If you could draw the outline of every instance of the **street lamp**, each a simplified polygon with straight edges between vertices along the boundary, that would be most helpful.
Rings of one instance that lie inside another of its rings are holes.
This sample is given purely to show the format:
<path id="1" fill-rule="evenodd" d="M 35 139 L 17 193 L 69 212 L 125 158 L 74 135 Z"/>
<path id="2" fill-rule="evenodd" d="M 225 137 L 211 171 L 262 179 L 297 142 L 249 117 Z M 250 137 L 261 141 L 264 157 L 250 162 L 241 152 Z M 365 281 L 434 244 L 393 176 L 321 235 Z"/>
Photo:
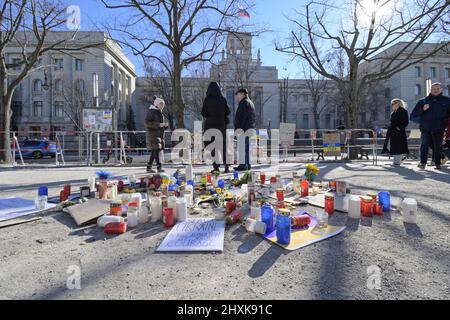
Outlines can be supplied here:
<path id="1" fill-rule="evenodd" d="M 44 83 L 42 86 L 42 88 L 46 91 L 50 90 L 50 135 L 49 135 L 51 140 L 52 139 L 53 131 L 53 112 L 52 108 L 53 102 L 53 86 L 51 76 L 51 72 L 50 75 L 48 74 L 47 70 L 44 70 Z"/>

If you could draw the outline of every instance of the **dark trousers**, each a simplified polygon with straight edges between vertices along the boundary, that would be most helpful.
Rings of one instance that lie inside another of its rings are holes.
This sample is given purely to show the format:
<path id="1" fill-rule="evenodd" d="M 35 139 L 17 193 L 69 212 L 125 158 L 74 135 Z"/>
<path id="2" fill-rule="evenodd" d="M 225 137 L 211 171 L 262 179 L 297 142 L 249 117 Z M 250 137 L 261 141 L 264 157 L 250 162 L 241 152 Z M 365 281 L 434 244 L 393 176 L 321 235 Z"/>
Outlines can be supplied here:
<path id="1" fill-rule="evenodd" d="M 148 162 L 148 166 L 150 167 L 152 166 L 154 161 L 156 161 L 156 163 L 157 167 L 161 167 L 160 156 L 160 149 L 153 149 L 155 150 L 151 150 L 151 154 Z"/>
<path id="2" fill-rule="evenodd" d="M 436 132 L 422 131 L 421 134 L 421 139 L 420 158 L 422 164 L 426 164 L 428 157 L 428 151 L 431 147 L 433 154 L 432 158 L 435 162 L 435 165 L 440 165 L 441 163 L 442 148 L 443 136 L 444 133 L 441 131 Z"/>

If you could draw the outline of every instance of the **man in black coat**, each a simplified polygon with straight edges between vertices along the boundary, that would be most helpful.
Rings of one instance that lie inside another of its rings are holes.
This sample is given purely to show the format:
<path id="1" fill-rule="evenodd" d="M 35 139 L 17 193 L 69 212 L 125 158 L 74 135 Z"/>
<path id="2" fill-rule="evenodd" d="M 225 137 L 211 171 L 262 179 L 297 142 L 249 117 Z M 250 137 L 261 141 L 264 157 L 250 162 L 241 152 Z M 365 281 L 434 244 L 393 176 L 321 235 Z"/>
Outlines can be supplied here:
<path id="1" fill-rule="evenodd" d="M 436 169 L 441 170 L 441 165 L 442 145 L 444 133 L 450 114 L 450 98 L 443 95 L 443 89 L 441 83 L 434 83 L 431 88 L 430 95 L 418 101 L 410 117 L 412 121 L 418 121 L 415 119 L 419 119 L 421 135 L 420 164 L 417 166 L 423 170 L 426 166 L 428 155 L 428 150 L 430 146 L 433 151 L 433 159 L 435 162 Z"/>
<path id="2" fill-rule="evenodd" d="M 236 97 L 239 102 L 238 108 L 236 112 L 234 124 L 235 126 L 235 130 L 241 129 L 245 132 L 250 129 L 255 129 L 256 116 L 254 104 L 249 98 L 247 89 L 239 89 L 236 93 Z M 235 170 L 242 171 L 251 169 L 250 158 L 250 141 L 249 137 L 245 137 L 245 164 L 240 163 L 238 167 L 235 168 Z"/>

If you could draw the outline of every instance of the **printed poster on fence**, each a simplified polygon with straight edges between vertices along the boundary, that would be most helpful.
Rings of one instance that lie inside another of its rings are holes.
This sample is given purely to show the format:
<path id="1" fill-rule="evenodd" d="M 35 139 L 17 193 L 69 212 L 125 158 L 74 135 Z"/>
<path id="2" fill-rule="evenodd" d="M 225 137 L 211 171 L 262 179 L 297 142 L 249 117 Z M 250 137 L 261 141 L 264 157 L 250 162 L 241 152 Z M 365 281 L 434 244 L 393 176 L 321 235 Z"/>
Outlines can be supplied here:
<path id="1" fill-rule="evenodd" d="M 340 135 L 337 131 L 333 133 L 324 133 L 323 136 L 323 146 L 324 156 L 339 156 L 341 153 Z"/>
<path id="2" fill-rule="evenodd" d="M 225 225 L 225 221 L 221 220 L 221 221 L 210 218 L 197 218 L 193 219 L 189 219 L 183 222 L 180 222 L 175 225 L 166 237 L 156 251 L 161 252 L 179 252 L 212 251 L 223 251 Z"/>
<path id="3" fill-rule="evenodd" d="M 296 124 L 292 123 L 280 123 L 280 132 L 279 134 L 280 144 L 285 147 L 293 145 L 295 136 Z"/>

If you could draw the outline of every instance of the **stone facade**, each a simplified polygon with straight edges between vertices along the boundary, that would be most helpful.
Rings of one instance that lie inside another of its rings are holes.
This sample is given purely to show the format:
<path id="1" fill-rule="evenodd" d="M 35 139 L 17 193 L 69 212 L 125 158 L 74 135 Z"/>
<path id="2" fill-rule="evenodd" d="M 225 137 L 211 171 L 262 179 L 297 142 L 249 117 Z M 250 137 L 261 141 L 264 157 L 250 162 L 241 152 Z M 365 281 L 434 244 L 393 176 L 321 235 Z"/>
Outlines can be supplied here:
<path id="1" fill-rule="evenodd" d="M 117 128 L 122 129 L 126 128 L 127 107 L 131 105 L 132 96 L 134 91 L 136 74 L 134 66 L 124 54 L 118 43 L 108 38 L 104 32 L 83 32 L 79 31 L 68 44 L 74 43 L 78 46 L 91 43 L 104 43 L 99 47 L 80 50 L 62 52 L 58 51 L 49 51 L 41 56 L 35 71 L 25 78 L 14 93 L 12 105 L 13 111 L 12 125 L 14 130 L 31 135 L 40 132 L 44 135 L 52 131 L 65 131 L 69 134 L 80 129 L 81 125 L 81 108 L 96 106 L 98 101 L 98 106 L 112 109 L 117 121 Z M 74 33 L 66 31 L 54 31 L 49 34 L 47 41 L 52 41 L 63 38 L 72 37 Z M 8 46 L 6 58 L 11 62 L 20 57 L 20 47 Z M 98 98 L 94 94 L 94 78 L 98 84 Z"/>

